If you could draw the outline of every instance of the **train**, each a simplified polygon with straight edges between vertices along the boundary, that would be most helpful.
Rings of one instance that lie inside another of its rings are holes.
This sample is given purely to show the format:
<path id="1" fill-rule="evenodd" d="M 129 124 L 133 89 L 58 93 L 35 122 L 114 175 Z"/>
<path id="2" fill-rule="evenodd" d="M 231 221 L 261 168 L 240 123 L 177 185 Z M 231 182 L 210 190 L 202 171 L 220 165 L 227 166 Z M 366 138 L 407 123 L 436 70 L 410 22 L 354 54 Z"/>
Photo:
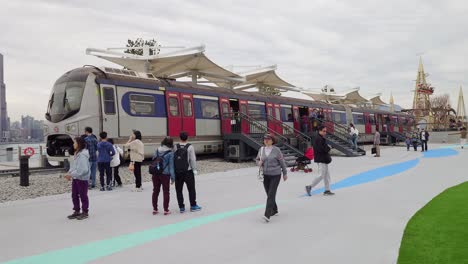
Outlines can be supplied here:
<path id="1" fill-rule="evenodd" d="M 314 110 L 323 113 L 325 119 L 332 120 L 334 124 L 345 126 L 352 122 L 360 132 L 359 142 L 372 142 L 375 130 L 408 133 L 414 125 L 414 117 L 405 113 L 399 113 L 327 103 L 316 101 L 277 96 L 269 96 L 226 88 L 203 85 L 169 79 L 158 78 L 150 73 L 143 73 L 129 70 L 106 67 L 85 66 L 66 72 L 55 82 L 48 101 L 44 131 L 48 160 L 62 162 L 73 154 L 73 138 L 82 134 L 85 127 L 92 127 L 96 135 L 101 131 L 106 131 L 116 144 L 125 144 L 134 129 L 141 131 L 145 145 L 145 157 L 151 157 L 155 149 L 166 136 L 174 137 L 177 141 L 179 133 L 183 131 L 187 132 L 197 154 L 218 153 L 223 152 L 223 122 L 231 122 L 223 119 L 226 113 L 238 112 L 260 116 L 269 115 L 300 131 L 302 117 L 307 116 Z"/>

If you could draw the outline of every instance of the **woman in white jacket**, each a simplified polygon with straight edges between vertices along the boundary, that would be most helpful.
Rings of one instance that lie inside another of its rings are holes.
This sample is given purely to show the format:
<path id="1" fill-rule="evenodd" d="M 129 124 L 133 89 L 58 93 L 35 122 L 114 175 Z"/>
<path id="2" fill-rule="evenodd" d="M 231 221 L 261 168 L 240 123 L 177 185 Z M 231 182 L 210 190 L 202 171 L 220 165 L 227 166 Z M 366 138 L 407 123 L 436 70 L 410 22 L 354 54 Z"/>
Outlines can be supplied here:
<path id="1" fill-rule="evenodd" d="M 112 159 L 110 164 L 111 168 L 112 168 L 111 173 L 113 176 L 113 184 L 115 187 L 115 182 L 117 182 L 117 187 L 122 187 L 122 183 L 121 179 L 119 175 L 119 168 L 121 163 L 120 156 L 123 156 L 123 151 L 119 146 L 115 145 L 113 139 L 108 139 L 108 142 L 112 144 L 114 148 L 115 155 L 112 156 Z"/>

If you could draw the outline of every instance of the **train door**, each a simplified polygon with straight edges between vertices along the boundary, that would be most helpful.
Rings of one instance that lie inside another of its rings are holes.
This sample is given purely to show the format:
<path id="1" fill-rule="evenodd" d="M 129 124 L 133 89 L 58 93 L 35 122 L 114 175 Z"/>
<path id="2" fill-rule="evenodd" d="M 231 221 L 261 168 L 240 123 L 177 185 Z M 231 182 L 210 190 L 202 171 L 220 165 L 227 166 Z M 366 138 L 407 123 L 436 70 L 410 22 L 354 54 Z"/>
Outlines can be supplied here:
<path id="1" fill-rule="evenodd" d="M 167 117 L 168 136 L 174 137 L 178 137 L 180 133 L 182 130 L 182 120 L 180 108 L 180 102 L 179 98 L 180 96 L 178 92 L 168 92 L 170 91 L 166 92 Z"/>
<path id="2" fill-rule="evenodd" d="M 374 115 L 375 125 L 375 129 L 381 131 L 379 132 L 383 132 L 383 131 L 380 126 L 381 124 L 379 117 L 379 116 L 376 112 Z"/>
<path id="3" fill-rule="evenodd" d="M 395 125 L 397 125 L 397 118 L 396 120 L 395 116 L 389 115 L 388 118 L 390 118 L 389 127 L 390 130 L 388 131 L 392 132 L 395 131 Z"/>
<path id="4" fill-rule="evenodd" d="M 101 106 L 102 112 L 102 131 L 106 131 L 108 133 L 108 137 L 111 138 L 115 137 L 119 137 L 119 125 L 118 110 L 117 112 L 118 107 L 116 104 L 116 98 L 117 98 L 115 86 L 105 85 L 101 85 L 101 100 L 102 108 Z M 78 132 L 80 131 L 75 131 Z"/>
<path id="5" fill-rule="evenodd" d="M 404 127 L 405 123 L 404 125 L 405 119 L 403 117 L 399 116 L 398 117 L 398 125 L 399 123 L 398 132 L 400 133 L 404 133 Z"/>
<path id="6" fill-rule="evenodd" d="M 300 122 L 299 111 L 299 107 L 297 106 L 293 106 L 293 117 L 294 127 L 296 130 L 300 130 Z"/>
<path id="7" fill-rule="evenodd" d="M 274 109 L 274 116 L 277 121 L 276 122 L 276 132 L 282 135 L 283 134 L 283 130 L 281 124 L 282 123 L 281 118 L 281 109 L 279 104 L 275 104 L 273 105 Z"/>
<path id="8" fill-rule="evenodd" d="M 325 109 L 327 108 L 323 109 L 324 120 L 327 120 L 325 121 L 329 133 L 334 133 L 334 123 L 332 121 L 332 109 Z"/>
<path id="9" fill-rule="evenodd" d="M 267 125 L 270 130 L 276 131 L 276 124 L 275 120 L 273 120 L 275 117 L 274 106 L 272 103 L 268 103 L 266 104 L 267 116 Z"/>
<path id="10" fill-rule="evenodd" d="M 221 116 L 221 128 L 222 134 L 230 134 L 231 132 L 231 124 L 232 114 L 230 110 L 230 101 L 226 98 L 221 98 L 220 96 L 219 100 L 219 104 Z"/>
<path id="11" fill-rule="evenodd" d="M 190 136 L 195 136 L 196 129 L 195 124 L 194 106 L 193 103 L 193 96 L 192 94 L 188 94 L 180 93 L 180 97 L 182 109 L 181 113 L 182 115 L 182 130 L 186 132 Z"/>
<path id="12" fill-rule="evenodd" d="M 370 115 L 369 113 L 364 112 L 363 115 L 364 115 L 365 129 L 365 134 L 371 134 L 372 132 L 371 122 Z"/>
<path id="13" fill-rule="evenodd" d="M 241 132 L 245 134 L 249 134 L 250 130 L 250 127 L 248 121 L 243 118 L 242 117 L 241 126 Z M 246 115 L 248 115 L 248 106 L 247 101 L 243 100 L 239 100 L 240 108 L 240 113 Z"/>

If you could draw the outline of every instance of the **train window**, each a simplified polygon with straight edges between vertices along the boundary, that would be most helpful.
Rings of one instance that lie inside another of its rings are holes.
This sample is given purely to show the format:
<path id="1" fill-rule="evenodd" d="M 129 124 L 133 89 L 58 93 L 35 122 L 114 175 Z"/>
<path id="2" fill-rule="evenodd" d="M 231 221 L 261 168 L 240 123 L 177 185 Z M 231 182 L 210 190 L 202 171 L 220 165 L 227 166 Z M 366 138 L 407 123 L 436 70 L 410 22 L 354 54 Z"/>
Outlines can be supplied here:
<path id="1" fill-rule="evenodd" d="M 333 120 L 337 123 L 341 123 L 341 113 L 334 113 L 334 115 Z"/>
<path id="2" fill-rule="evenodd" d="M 219 118 L 219 114 L 218 101 L 204 100 L 202 102 L 201 100 L 202 116 L 204 118 Z"/>
<path id="3" fill-rule="evenodd" d="M 184 116 L 187 117 L 191 117 L 192 115 L 192 101 L 189 99 L 183 99 L 184 112 Z"/>
<path id="4" fill-rule="evenodd" d="M 224 114 L 229 113 L 229 107 L 227 103 L 222 103 L 222 113 Z"/>
<path id="5" fill-rule="evenodd" d="M 115 104 L 114 89 L 110 87 L 104 87 L 103 90 L 103 97 L 104 113 L 107 114 L 115 114 L 116 112 L 115 108 Z"/>
<path id="6" fill-rule="evenodd" d="M 269 117 L 270 116 L 274 115 L 273 114 L 272 108 L 271 107 L 267 107 Z"/>
<path id="7" fill-rule="evenodd" d="M 276 119 L 281 120 L 280 115 L 280 109 L 279 108 L 275 108 L 275 115 Z"/>
<path id="8" fill-rule="evenodd" d="M 248 107 L 248 114 L 257 118 L 264 119 L 265 111 L 265 106 L 263 105 L 249 104 Z"/>
<path id="9" fill-rule="evenodd" d="M 364 123 L 364 118 L 362 114 L 353 114 L 353 119 L 355 120 L 353 120 L 355 125 L 363 125 Z"/>
<path id="10" fill-rule="evenodd" d="M 293 121 L 292 114 L 292 110 L 289 108 L 283 108 L 284 118 L 282 118 L 286 121 L 291 122 Z"/>
<path id="11" fill-rule="evenodd" d="M 132 114 L 139 115 L 154 115 L 155 105 L 155 100 L 154 96 L 146 95 L 135 94 L 131 94 L 129 98 L 130 98 L 130 110 Z"/>
<path id="12" fill-rule="evenodd" d="M 171 116 L 179 116 L 179 111 L 178 98 L 172 97 L 170 97 L 169 100 L 169 108 Z"/>
<path id="13" fill-rule="evenodd" d="M 299 113 L 298 109 L 294 109 L 294 119 L 295 121 L 299 121 Z"/>
<path id="14" fill-rule="evenodd" d="M 243 105 L 241 105 L 241 113 L 246 114 L 247 114 L 247 109 L 245 104 Z"/>

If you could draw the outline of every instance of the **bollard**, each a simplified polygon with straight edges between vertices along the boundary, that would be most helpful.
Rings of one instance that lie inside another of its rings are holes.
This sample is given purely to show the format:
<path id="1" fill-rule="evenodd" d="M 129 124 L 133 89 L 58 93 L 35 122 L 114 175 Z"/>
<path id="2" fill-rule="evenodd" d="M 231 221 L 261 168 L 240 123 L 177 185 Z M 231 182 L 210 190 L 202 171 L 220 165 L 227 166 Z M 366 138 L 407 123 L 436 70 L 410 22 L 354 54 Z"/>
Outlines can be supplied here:
<path id="1" fill-rule="evenodd" d="M 9 147 L 7 148 L 6 149 L 6 157 L 8 162 L 14 161 L 13 160 L 13 147 Z"/>
<path id="2" fill-rule="evenodd" d="M 20 160 L 21 156 L 22 149 L 21 146 L 18 146 L 18 160 Z"/>
<path id="3" fill-rule="evenodd" d="M 20 186 L 29 186 L 29 156 L 20 156 Z"/>
<path id="4" fill-rule="evenodd" d="M 44 156 L 43 150 L 43 146 L 41 146 L 43 145 L 39 146 L 39 167 L 41 168 L 45 168 L 47 165 L 47 159 L 45 154 Z"/>

